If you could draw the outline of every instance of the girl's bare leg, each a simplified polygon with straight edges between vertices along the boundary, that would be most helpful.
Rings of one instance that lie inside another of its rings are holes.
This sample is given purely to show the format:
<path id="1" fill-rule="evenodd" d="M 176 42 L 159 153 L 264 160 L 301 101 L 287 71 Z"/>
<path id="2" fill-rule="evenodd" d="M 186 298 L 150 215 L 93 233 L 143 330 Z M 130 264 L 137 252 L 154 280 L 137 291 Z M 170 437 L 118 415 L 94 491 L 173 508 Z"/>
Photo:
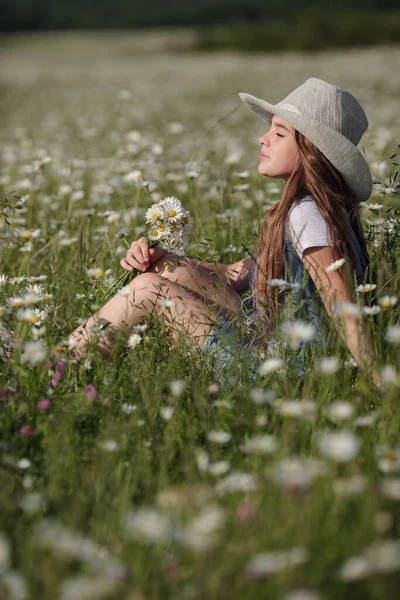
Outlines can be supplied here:
<path id="1" fill-rule="evenodd" d="M 117 294 L 97 313 L 90 318 L 84 327 L 77 328 L 68 338 L 73 346 L 73 353 L 78 358 L 85 358 L 88 341 L 95 341 L 104 357 L 108 357 L 111 353 L 114 339 L 117 332 L 127 330 L 130 326 L 140 323 L 146 316 L 154 311 L 163 317 L 170 330 L 175 337 L 183 333 L 199 346 L 202 347 L 212 326 L 221 314 L 233 314 L 239 305 L 230 296 L 226 304 L 217 288 L 212 288 L 211 296 L 216 295 L 214 300 L 206 295 L 207 302 L 196 291 L 192 292 L 154 272 L 148 272 L 138 276 L 129 285 L 132 294 L 125 298 Z M 208 284 L 215 283 L 213 276 L 204 270 L 203 279 L 197 283 L 200 290 Z M 107 324 L 104 331 L 99 333 L 94 330 L 103 324 Z M 173 306 L 164 306 L 163 300 L 169 300 L 173 302 Z M 239 296 L 236 301 L 240 304 Z"/>

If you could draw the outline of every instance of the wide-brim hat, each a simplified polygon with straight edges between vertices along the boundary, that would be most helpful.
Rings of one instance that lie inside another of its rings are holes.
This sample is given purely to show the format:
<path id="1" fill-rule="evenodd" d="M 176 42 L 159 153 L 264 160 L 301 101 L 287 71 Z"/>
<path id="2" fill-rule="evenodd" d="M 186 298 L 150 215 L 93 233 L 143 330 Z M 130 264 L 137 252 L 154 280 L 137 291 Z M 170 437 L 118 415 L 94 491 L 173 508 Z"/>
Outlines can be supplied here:
<path id="1" fill-rule="evenodd" d="M 273 115 L 279 116 L 310 140 L 332 164 L 340 173 L 351 190 L 359 201 L 365 201 L 369 198 L 372 188 L 372 179 L 370 170 L 366 161 L 357 146 L 368 125 L 368 121 L 364 111 L 353 95 L 343 89 L 316 78 L 310 78 L 275 106 L 261 99 L 246 93 L 239 93 L 240 99 L 260 118 L 271 125 L 271 120 Z"/>

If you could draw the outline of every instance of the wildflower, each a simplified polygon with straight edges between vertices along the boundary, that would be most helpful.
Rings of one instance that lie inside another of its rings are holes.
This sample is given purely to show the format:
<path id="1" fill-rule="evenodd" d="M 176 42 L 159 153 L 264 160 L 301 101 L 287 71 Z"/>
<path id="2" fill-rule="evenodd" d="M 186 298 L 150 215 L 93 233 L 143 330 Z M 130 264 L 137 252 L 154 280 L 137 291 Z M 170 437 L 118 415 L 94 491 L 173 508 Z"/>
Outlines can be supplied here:
<path id="1" fill-rule="evenodd" d="M 208 473 L 213 476 L 220 476 L 225 474 L 229 471 L 230 467 L 230 463 L 228 461 L 222 460 L 224 461 L 219 461 L 208 465 Z"/>
<path id="2" fill-rule="evenodd" d="M 4 275 L 0 275 L 0 288 L 5 285 L 8 281 L 8 276 Z"/>
<path id="3" fill-rule="evenodd" d="M 17 231 L 16 229 L 16 234 L 23 239 L 36 239 L 40 237 L 40 234 L 41 230 L 40 229 L 34 230 L 30 230 L 18 229 Z"/>
<path id="4" fill-rule="evenodd" d="M 394 365 L 385 365 L 381 370 L 381 379 L 384 384 L 395 386 L 400 386 L 400 375 L 398 374 Z"/>
<path id="5" fill-rule="evenodd" d="M 376 284 L 368 284 L 362 285 L 360 284 L 354 289 L 358 292 L 362 293 L 366 293 L 372 291 L 377 288 Z"/>
<path id="6" fill-rule="evenodd" d="M 325 464 L 321 460 L 315 459 L 294 457 L 292 458 L 286 458 L 281 460 L 273 466 L 272 471 L 269 472 L 271 479 L 278 485 L 292 493 L 303 492 L 307 490 L 315 478 L 324 474 L 326 470 Z"/>
<path id="7" fill-rule="evenodd" d="M 400 450 L 391 447 L 383 446 L 379 446 L 377 449 L 377 454 L 379 458 L 378 462 L 378 466 L 379 470 L 385 473 L 400 472 Z"/>
<path id="8" fill-rule="evenodd" d="M 48 410 L 51 406 L 51 401 L 45 398 L 43 398 L 38 402 L 37 406 L 39 410 L 44 411 Z"/>
<path id="9" fill-rule="evenodd" d="M 250 473 L 239 471 L 235 471 L 221 480 L 216 484 L 215 489 L 218 494 L 222 494 L 226 492 L 249 492 L 253 491 L 257 488 L 257 484 L 253 475 Z"/>
<path id="10" fill-rule="evenodd" d="M 302 342 L 306 342 L 310 340 L 314 337 L 315 333 L 315 328 L 312 324 L 308 324 L 300 320 L 295 320 L 295 321 L 287 323 L 283 325 L 282 330 L 288 339 L 288 343 L 292 350 L 296 350 Z"/>
<path id="11" fill-rule="evenodd" d="M 251 503 L 247 502 L 241 502 L 236 509 L 236 517 L 238 521 L 242 524 L 250 523 L 254 521 L 256 517 L 256 509 Z"/>
<path id="12" fill-rule="evenodd" d="M 121 411 L 125 414 L 129 415 L 131 414 L 137 410 L 137 405 L 135 405 L 124 402 L 121 406 Z"/>
<path id="13" fill-rule="evenodd" d="M 340 360 L 336 357 L 320 357 L 318 364 L 318 370 L 321 374 L 326 375 L 331 375 L 335 373 L 339 370 L 340 366 Z"/>
<path id="14" fill-rule="evenodd" d="M 208 440 L 215 443 L 222 444 L 229 442 L 232 436 L 231 433 L 224 431 L 211 431 L 207 433 L 207 436 Z"/>
<path id="15" fill-rule="evenodd" d="M 146 218 L 146 223 L 153 223 L 158 220 L 161 220 L 163 217 L 163 213 L 158 204 L 154 204 L 146 211 L 145 220 Z"/>
<path id="16" fill-rule="evenodd" d="M 209 387 L 208 388 L 208 392 L 211 393 L 217 393 L 219 391 L 219 387 L 218 384 L 214 383 L 212 385 L 211 383 Z"/>
<path id="17" fill-rule="evenodd" d="M 368 316 L 374 316 L 380 313 L 381 311 L 381 307 L 377 305 L 372 305 L 374 306 L 366 306 L 362 307 L 362 313 Z"/>
<path id="18" fill-rule="evenodd" d="M 127 286 L 123 286 L 118 292 L 118 295 L 124 298 L 128 298 L 131 295 L 132 291 L 132 290 L 128 284 Z"/>
<path id="19" fill-rule="evenodd" d="M 353 415 L 354 409 L 352 405 L 348 402 L 342 401 L 336 401 L 331 404 L 326 410 L 326 414 L 328 418 L 335 422 L 336 421 L 340 421 L 350 419 Z"/>
<path id="20" fill-rule="evenodd" d="M 277 440 L 275 436 L 264 434 L 266 435 L 256 435 L 248 439 L 241 447 L 242 452 L 246 454 L 254 454 L 258 455 L 269 454 L 275 451 L 277 447 Z"/>
<path id="21" fill-rule="evenodd" d="M 142 180 L 142 172 L 139 170 L 134 170 L 132 171 L 127 173 L 124 177 L 124 182 L 129 183 L 133 183 L 138 182 L 141 178 Z"/>
<path id="22" fill-rule="evenodd" d="M 278 573 L 292 567 L 298 566 L 303 564 L 309 560 L 309 553 L 304 547 L 295 547 L 289 550 L 288 550 L 257 554 L 247 565 L 245 571 L 246 575 L 252 579 L 258 579 L 269 576 L 273 574 Z"/>
<path id="23" fill-rule="evenodd" d="M 117 578 L 111 578 L 104 575 L 99 575 L 75 575 L 63 580 L 60 586 L 60 591 L 59 600 L 75 600 L 79 598 L 82 600 L 104 600 L 112 595 L 116 597 L 120 583 Z"/>
<path id="24" fill-rule="evenodd" d="M 259 374 L 262 375 L 266 375 L 279 370 L 283 368 L 284 362 L 282 359 L 278 358 L 272 358 L 268 359 L 262 363 L 259 369 Z"/>
<path id="25" fill-rule="evenodd" d="M 302 588 L 294 590 L 285 595 L 281 600 L 323 600 L 322 596 L 313 590 L 309 589 Z"/>
<path id="26" fill-rule="evenodd" d="M 399 299 L 395 296 L 391 296 L 387 295 L 379 299 L 378 302 L 382 308 L 388 308 L 396 305 L 398 300 Z"/>
<path id="27" fill-rule="evenodd" d="M 21 308 L 25 306 L 25 302 L 23 298 L 21 297 L 12 297 L 6 299 L 7 304 L 12 308 Z"/>
<path id="28" fill-rule="evenodd" d="M 125 534 L 133 539 L 146 544 L 154 544 L 167 542 L 171 539 L 173 531 L 171 522 L 168 517 L 155 509 L 150 507 L 143 506 L 139 508 L 134 512 L 130 512 L 125 516 L 123 526 Z"/>
<path id="29" fill-rule="evenodd" d="M 380 486 L 380 490 L 383 496 L 388 499 L 395 501 L 400 501 L 400 478 L 387 478 L 382 481 Z"/>
<path id="30" fill-rule="evenodd" d="M 35 364 L 44 360 L 46 356 L 47 349 L 43 341 L 39 340 L 37 341 L 32 341 L 26 342 L 23 346 L 23 351 L 21 357 L 21 362 L 23 363 L 27 362 L 31 364 Z"/>
<path id="31" fill-rule="evenodd" d="M 265 390 L 261 388 L 254 388 L 250 390 L 250 398 L 254 404 L 258 405 L 262 405 L 271 402 L 275 399 L 275 393 L 269 390 Z"/>
<path id="32" fill-rule="evenodd" d="M 92 267 L 94 268 L 87 269 L 87 274 L 88 272 L 89 277 L 96 278 L 100 278 L 104 276 L 105 272 L 104 270 L 98 267 Z"/>
<path id="33" fill-rule="evenodd" d="M 276 287 L 280 289 L 282 291 L 290 289 L 291 284 L 290 283 L 290 282 L 283 279 L 270 279 L 272 280 L 267 280 L 266 283 L 272 287 Z"/>
<path id="34" fill-rule="evenodd" d="M 127 343 L 128 347 L 133 348 L 134 348 L 141 343 L 142 339 L 142 338 L 139 334 L 135 333 L 134 333 L 130 335 Z"/>
<path id="35" fill-rule="evenodd" d="M 362 314 L 359 306 L 350 302 L 344 302 L 335 304 L 335 312 L 339 315 L 343 317 L 351 317 L 356 319 L 360 319 Z"/>
<path id="36" fill-rule="evenodd" d="M 337 462 L 343 463 L 350 462 L 358 453 L 360 445 L 359 439 L 350 431 L 339 431 L 337 432 L 325 431 L 320 433 L 318 439 L 318 445 L 321 452 L 329 458 Z"/>
<path id="37" fill-rule="evenodd" d="M 330 264 L 325 270 L 328 274 L 330 272 L 337 271 L 346 261 L 346 259 L 344 258 L 340 258 L 342 259 L 339 259 Z"/>
<path id="38" fill-rule="evenodd" d="M 317 408 L 316 402 L 310 400 L 304 399 L 299 400 L 289 400 L 281 402 L 277 404 L 276 409 L 278 413 L 285 417 L 297 417 L 304 418 L 307 420 L 313 420 L 315 416 Z"/>
<path id="39" fill-rule="evenodd" d="M 118 448 L 118 444 L 115 440 L 109 439 L 111 440 L 105 440 L 98 442 L 98 446 L 103 450 L 107 452 L 115 452 Z"/>
<path id="40" fill-rule="evenodd" d="M 51 384 L 54 389 L 60 382 L 62 377 L 62 374 L 58 371 L 56 371 L 53 376 L 51 380 Z"/>
<path id="41" fill-rule="evenodd" d="M 179 535 L 179 540 L 185 545 L 196 551 L 203 551 L 208 549 L 216 543 L 218 531 L 222 528 L 226 518 L 223 510 L 217 506 L 209 505 L 203 507 L 198 515 L 194 517 Z"/>
<path id="42" fill-rule="evenodd" d="M 165 406 L 160 409 L 160 414 L 163 419 L 167 421 L 169 421 L 172 417 L 174 412 L 174 408 L 171 406 Z"/>
<path id="43" fill-rule="evenodd" d="M 169 382 L 171 393 L 174 397 L 179 398 L 185 389 L 187 385 L 187 382 L 183 380 L 173 380 Z"/>
<path id="44" fill-rule="evenodd" d="M 349 498 L 357 496 L 364 492 L 368 485 L 368 481 L 367 477 L 360 475 L 356 475 L 348 478 L 343 478 L 337 479 L 332 482 L 332 487 L 335 494 L 339 496 Z"/>
<path id="45" fill-rule="evenodd" d="M 172 308 L 175 304 L 173 300 L 167 299 L 162 299 L 159 304 L 160 304 L 160 306 L 168 308 Z"/>
<path id="46" fill-rule="evenodd" d="M 388 327 L 385 338 L 388 342 L 396 345 L 400 344 L 400 325 L 396 324 Z"/>
<path id="47" fill-rule="evenodd" d="M 17 313 L 17 318 L 22 321 L 28 322 L 32 324 L 36 324 L 40 323 L 40 318 L 37 310 L 28 309 L 26 310 L 19 310 Z"/>
<path id="48" fill-rule="evenodd" d="M 31 467 L 31 463 L 32 464 L 30 460 L 26 458 L 23 458 L 19 460 L 17 464 L 18 468 L 25 470 Z"/>
<path id="49" fill-rule="evenodd" d="M 364 427 L 371 426 L 376 422 L 379 413 L 376 411 L 372 413 L 370 413 L 370 414 L 358 417 L 354 420 L 354 425 L 358 427 Z"/>
<path id="50" fill-rule="evenodd" d="M 35 436 L 35 431 L 31 425 L 25 424 L 27 425 L 23 425 L 20 429 L 20 436 L 25 439 L 29 440 L 34 438 Z"/>
<path id="51" fill-rule="evenodd" d="M 87 400 L 92 401 L 98 398 L 98 392 L 96 388 L 93 384 L 86 384 L 84 390 L 85 396 Z"/>
<path id="52" fill-rule="evenodd" d="M 365 556 L 360 555 L 356 555 L 346 560 L 342 566 L 339 571 L 339 579 L 343 581 L 356 581 L 362 579 L 366 577 L 370 574 L 370 566 L 368 560 Z"/>

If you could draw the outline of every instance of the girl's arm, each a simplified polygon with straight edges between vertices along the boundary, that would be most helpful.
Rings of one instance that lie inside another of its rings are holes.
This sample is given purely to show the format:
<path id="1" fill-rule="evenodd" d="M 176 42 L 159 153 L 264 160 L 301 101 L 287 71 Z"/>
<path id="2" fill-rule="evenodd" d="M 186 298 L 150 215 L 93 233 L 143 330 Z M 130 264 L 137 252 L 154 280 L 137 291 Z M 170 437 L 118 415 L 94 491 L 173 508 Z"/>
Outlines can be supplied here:
<path id="1" fill-rule="evenodd" d="M 198 261 L 196 264 L 210 272 L 219 274 L 227 278 L 232 287 L 237 293 L 241 293 L 249 288 L 249 277 L 254 260 L 251 256 L 248 256 L 234 264 L 226 264 L 214 262 Z"/>
<path id="2" fill-rule="evenodd" d="M 326 273 L 326 268 L 340 257 L 337 249 L 327 246 L 322 247 L 309 247 L 303 251 L 303 262 L 311 276 L 328 313 L 334 320 L 335 325 L 358 365 L 367 376 L 371 376 L 375 384 L 380 384 L 380 376 L 376 366 L 376 358 L 372 340 L 364 320 L 360 322 L 352 316 L 338 316 L 335 312 L 335 304 L 353 301 L 351 292 L 352 286 L 345 268 L 346 264 L 338 271 Z"/>
<path id="3" fill-rule="evenodd" d="M 249 276 L 253 263 L 253 258 L 249 256 L 234 264 L 228 265 L 222 263 L 201 261 L 192 258 L 188 258 L 192 263 L 209 271 L 226 277 L 234 290 L 239 294 L 249 288 Z M 146 271 L 148 267 L 167 254 L 167 250 L 158 247 L 150 248 L 148 239 L 143 237 L 138 240 L 133 242 L 125 257 L 120 262 L 121 266 L 128 271 L 132 271 L 134 268 L 142 272 Z"/>

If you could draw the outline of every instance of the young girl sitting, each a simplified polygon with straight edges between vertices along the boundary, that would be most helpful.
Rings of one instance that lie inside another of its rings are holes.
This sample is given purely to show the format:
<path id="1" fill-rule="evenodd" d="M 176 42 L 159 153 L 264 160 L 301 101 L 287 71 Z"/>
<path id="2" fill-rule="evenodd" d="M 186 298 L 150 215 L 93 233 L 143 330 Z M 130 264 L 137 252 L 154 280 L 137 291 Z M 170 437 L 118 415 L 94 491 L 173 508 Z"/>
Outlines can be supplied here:
<path id="1" fill-rule="evenodd" d="M 317 333 L 321 335 L 321 316 L 324 310 L 331 316 L 359 367 L 378 384 L 379 380 L 372 344 L 364 322 L 360 320 L 353 303 L 355 283 L 362 284 L 369 259 L 359 215 L 359 203 L 369 198 L 373 186 L 369 168 L 357 146 L 368 125 L 364 110 L 349 92 L 316 78 L 310 78 L 275 106 L 248 94 L 239 94 L 244 103 L 268 124 L 268 130 L 259 139 L 261 147 L 258 170 L 261 175 L 286 180 L 282 198 L 266 213 L 255 253 L 234 264 L 210 263 L 180 256 L 158 248 L 150 248 L 146 237 L 133 242 L 121 264 L 128 272 L 137 269 L 141 272 L 129 285 L 131 293 L 128 299 L 117 294 L 82 326 L 78 327 L 69 337 L 70 349 L 78 359 L 85 355 L 88 342 L 95 340 L 104 356 L 111 354 L 114 334 L 141 322 L 153 310 L 164 319 L 173 336 L 183 334 L 205 351 L 210 351 L 225 359 L 227 351 L 234 352 L 234 344 L 227 348 L 226 340 L 236 341 L 240 322 L 253 322 L 237 349 L 254 345 L 267 356 L 274 343 L 274 332 L 283 307 L 289 310 L 289 323 L 301 319 L 313 325 Z M 252 289 L 251 306 L 239 294 Z M 303 352 L 305 339 L 297 351 Z"/>

